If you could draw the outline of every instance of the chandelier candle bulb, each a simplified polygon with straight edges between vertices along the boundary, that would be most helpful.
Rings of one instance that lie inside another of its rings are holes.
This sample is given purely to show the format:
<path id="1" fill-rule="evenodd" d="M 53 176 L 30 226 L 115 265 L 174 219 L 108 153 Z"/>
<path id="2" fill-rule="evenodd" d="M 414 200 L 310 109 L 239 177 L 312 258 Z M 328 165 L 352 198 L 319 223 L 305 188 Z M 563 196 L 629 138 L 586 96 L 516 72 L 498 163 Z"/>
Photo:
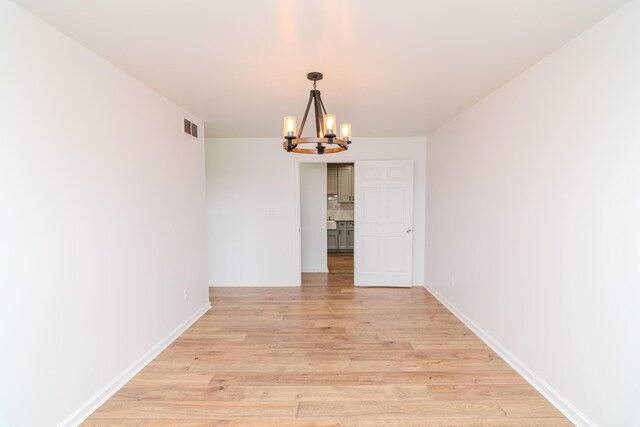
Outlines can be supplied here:
<path id="1" fill-rule="evenodd" d="M 325 114 L 324 117 L 324 124 L 325 136 L 335 136 L 336 134 L 336 116 L 333 114 Z"/>
<path id="2" fill-rule="evenodd" d="M 351 140 L 351 124 L 349 123 L 343 123 L 340 128 L 341 130 L 341 139 L 346 140 L 344 141 L 350 142 Z"/>
<path id="3" fill-rule="evenodd" d="M 285 116 L 284 119 L 283 132 L 283 136 L 286 137 L 295 137 L 296 125 L 296 117 L 294 116 Z"/>

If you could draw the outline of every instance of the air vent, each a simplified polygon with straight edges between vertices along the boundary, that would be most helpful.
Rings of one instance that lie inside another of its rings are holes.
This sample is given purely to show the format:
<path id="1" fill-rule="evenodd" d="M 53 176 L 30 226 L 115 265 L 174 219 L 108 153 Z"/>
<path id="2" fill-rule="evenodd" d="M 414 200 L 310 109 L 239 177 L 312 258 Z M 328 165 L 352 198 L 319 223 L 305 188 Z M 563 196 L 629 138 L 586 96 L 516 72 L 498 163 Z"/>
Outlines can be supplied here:
<path id="1" fill-rule="evenodd" d="M 185 118 L 184 121 L 184 132 L 189 135 L 195 138 L 198 138 L 198 129 L 197 125 Z"/>

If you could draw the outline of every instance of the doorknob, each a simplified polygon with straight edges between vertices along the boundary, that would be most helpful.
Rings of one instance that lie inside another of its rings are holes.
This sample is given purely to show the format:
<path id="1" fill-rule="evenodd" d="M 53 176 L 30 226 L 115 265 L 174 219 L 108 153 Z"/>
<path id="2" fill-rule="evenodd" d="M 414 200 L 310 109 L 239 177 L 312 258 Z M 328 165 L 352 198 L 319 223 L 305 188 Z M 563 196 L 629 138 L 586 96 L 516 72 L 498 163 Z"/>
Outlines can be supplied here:
<path id="1" fill-rule="evenodd" d="M 412 228 L 411 230 L 410 228 L 406 230 L 407 235 L 408 234 L 412 232 Z"/>

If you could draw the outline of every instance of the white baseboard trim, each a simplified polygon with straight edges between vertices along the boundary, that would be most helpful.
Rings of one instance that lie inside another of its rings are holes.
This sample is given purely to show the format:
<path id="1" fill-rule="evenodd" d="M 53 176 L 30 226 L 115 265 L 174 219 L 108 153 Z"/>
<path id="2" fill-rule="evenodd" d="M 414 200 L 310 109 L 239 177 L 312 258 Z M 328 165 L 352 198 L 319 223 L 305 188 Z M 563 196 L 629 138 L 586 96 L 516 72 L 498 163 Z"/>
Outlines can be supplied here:
<path id="1" fill-rule="evenodd" d="M 312 268 L 304 269 L 303 268 L 302 273 L 329 273 L 329 272 L 328 268 L 324 267 L 326 268 L 318 268 L 316 269 Z"/>
<path id="2" fill-rule="evenodd" d="M 425 285 L 424 288 L 431 294 L 463 323 L 488 346 L 506 362 L 552 404 L 566 417 L 576 426 L 597 427 L 595 423 L 553 388 L 489 334 L 477 325 L 469 318 L 448 301 L 445 297 L 432 287 Z"/>
<path id="3" fill-rule="evenodd" d="M 263 287 L 261 288 L 268 287 L 299 287 L 302 285 L 299 283 L 252 283 L 254 284 L 248 283 L 240 283 L 238 284 L 210 284 L 209 287 L 212 288 L 222 288 L 245 287 Z"/>
<path id="4" fill-rule="evenodd" d="M 122 387 L 132 378 L 193 324 L 205 313 L 212 307 L 208 301 L 192 315 L 183 322 L 173 331 L 156 344 L 134 363 L 117 376 L 86 402 L 58 424 L 59 427 L 73 426 L 77 426 L 87 418 Z"/>

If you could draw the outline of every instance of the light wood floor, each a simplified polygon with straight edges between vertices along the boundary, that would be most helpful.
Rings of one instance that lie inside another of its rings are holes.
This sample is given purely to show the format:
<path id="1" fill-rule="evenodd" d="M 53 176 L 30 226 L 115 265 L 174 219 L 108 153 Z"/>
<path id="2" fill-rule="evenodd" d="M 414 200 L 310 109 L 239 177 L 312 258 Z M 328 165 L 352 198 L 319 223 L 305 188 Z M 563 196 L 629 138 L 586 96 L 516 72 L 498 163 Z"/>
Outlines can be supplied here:
<path id="1" fill-rule="evenodd" d="M 423 289 L 353 288 L 351 254 L 330 254 L 330 274 L 305 274 L 302 288 L 215 288 L 210 293 L 213 308 L 87 420 L 84 425 L 207 426 L 348 426 L 369 427 L 392 426 L 542 426 L 571 425 L 562 415 L 428 293 Z"/>

